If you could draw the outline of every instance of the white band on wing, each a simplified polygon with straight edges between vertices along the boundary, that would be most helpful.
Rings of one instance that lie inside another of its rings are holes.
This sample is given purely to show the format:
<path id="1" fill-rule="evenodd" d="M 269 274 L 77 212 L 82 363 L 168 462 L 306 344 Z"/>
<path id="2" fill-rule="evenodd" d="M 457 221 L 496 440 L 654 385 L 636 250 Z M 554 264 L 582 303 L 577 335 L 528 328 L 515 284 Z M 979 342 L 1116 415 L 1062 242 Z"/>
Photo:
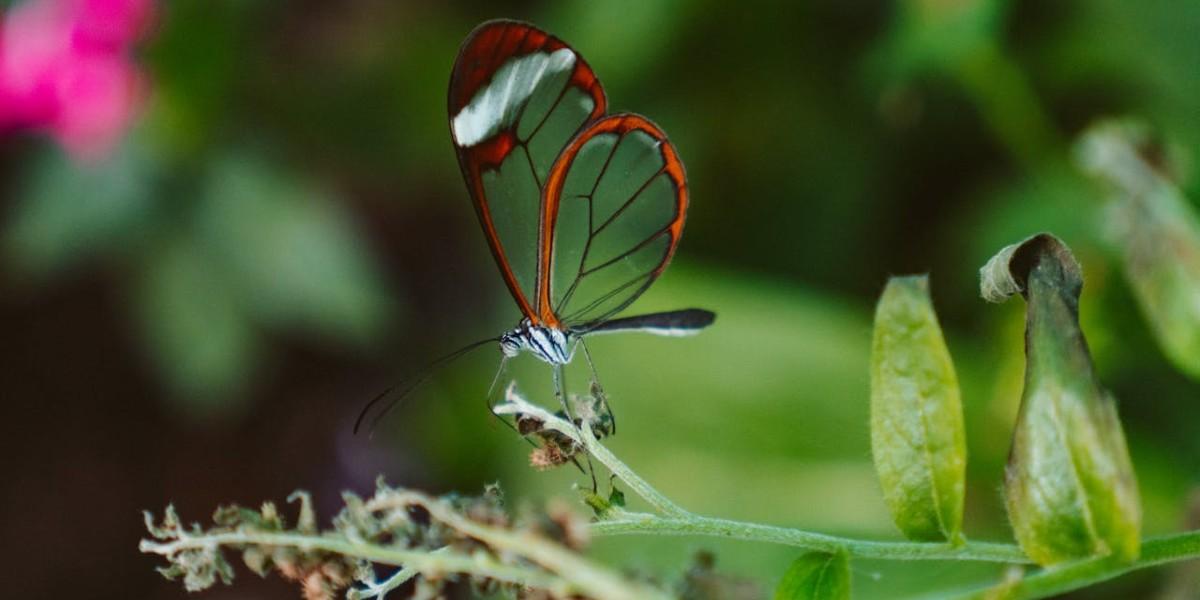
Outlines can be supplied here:
<path id="1" fill-rule="evenodd" d="M 704 327 L 672 327 L 633 326 L 626 328 L 601 329 L 586 332 L 586 336 L 591 336 L 614 333 L 645 333 L 659 336 L 672 337 L 686 337 L 695 335 L 701 332 Z"/>
<path id="2" fill-rule="evenodd" d="M 490 137 L 503 128 L 509 126 L 522 107 L 529 99 L 543 78 L 557 74 L 574 67 L 575 53 L 568 48 L 562 48 L 549 54 L 541 52 L 527 55 L 510 61 L 497 71 L 488 85 L 478 91 L 469 103 L 452 119 L 452 132 L 456 143 L 463 147 L 470 147 Z"/>

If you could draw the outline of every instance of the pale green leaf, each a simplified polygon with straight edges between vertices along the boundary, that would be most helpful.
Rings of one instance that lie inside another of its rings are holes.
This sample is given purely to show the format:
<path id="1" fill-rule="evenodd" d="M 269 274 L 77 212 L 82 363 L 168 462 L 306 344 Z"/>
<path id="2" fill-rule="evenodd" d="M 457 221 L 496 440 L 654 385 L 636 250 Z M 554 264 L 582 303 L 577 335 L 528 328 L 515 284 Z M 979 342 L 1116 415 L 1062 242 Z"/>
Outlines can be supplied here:
<path id="1" fill-rule="evenodd" d="M 1200 380 L 1200 221 L 1176 185 L 1165 176 L 1158 166 L 1151 164 L 1145 156 L 1156 152 L 1147 130 L 1135 123 L 1121 121 L 1102 123 L 1094 127 L 1082 138 L 1077 154 L 1081 167 L 1107 183 L 1117 191 L 1108 208 L 1109 233 L 1124 262 L 1124 270 L 1144 315 L 1165 355 L 1183 372 Z"/>
<path id="2" fill-rule="evenodd" d="M 143 271 L 138 297 L 141 317 L 151 359 L 166 376 L 167 382 L 173 390 L 172 399 L 182 402 L 181 407 L 190 414 L 203 417 L 226 412 L 234 408 L 242 397 L 239 393 L 255 363 L 257 347 L 254 329 L 231 292 L 223 271 L 188 238 L 184 237 L 164 244 L 150 255 Z"/>
<path id="3" fill-rule="evenodd" d="M 31 175 L 20 191 L 19 198 L 4 235 L 8 253 L 18 266 L 35 275 L 46 276 L 107 252 L 129 250 L 130 242 L 138 239 L 150 217 L 155 202 L 151 192 L 159 167 L 142 144 L 142 136 L 132 135 L 101 161 L 85 163 L 74 160 L 58 148 L 47 149 L 35 164 Z"/>
<path id="4" fill-rule="evenodd" d="M 966 447 L 960 393 L 954 366 L 931 303 L 926 276 L 892 277 L 882 295 L 876 310 L 871 366 L 871 435 L 874 463 L 884 495 L 897 527 L 910 539 L 960 542 L 965 483 Z"/>
<path id="5" fill-rule="evenodd" d="M 320 333 L 353 341 L 365 341 L 380 330 L 381 321 L 391 312 L 381 278 L 361 235 L 355 231 L 345 211 L 332 199 L 295 176 L 284 173 L 258 158 L 237 155 L 215 164 L 198 211 L 196 224 L 199 239 L 228 272 L 229 282 L 239 301 L 260 320 L 285 326 L 297 325 Z"/>

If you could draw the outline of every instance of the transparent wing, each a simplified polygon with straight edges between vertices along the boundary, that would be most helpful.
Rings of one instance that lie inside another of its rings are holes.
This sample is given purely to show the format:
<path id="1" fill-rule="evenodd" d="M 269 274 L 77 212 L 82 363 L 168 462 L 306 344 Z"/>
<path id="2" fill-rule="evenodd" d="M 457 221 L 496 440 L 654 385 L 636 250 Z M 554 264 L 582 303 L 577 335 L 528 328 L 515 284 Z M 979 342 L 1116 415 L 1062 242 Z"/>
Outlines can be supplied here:
<path id="1" fill-rule="evenodd" d="M 606 117 L 588 126 L 562 152 L 549 175 L 543 193 L 544 208 L 540 256 L 547 283 L 539 287 L 537 307 L 541 321 L 564 324 L 573 329 L 587 329 L 622 311 L 647 289 L 668 265 L 682 233 L 688 200 L 685 172 L 677 153 L 660 128 L 639 115 L 623 114 Z"/>
<path id="2" fill-rule="evenodd" d="M 558 154 L 584 126 L 606 113 L 606 100 L 602 87 L 584 59 L 562 41 L 530 25 L 513 21 L 491 21 L 479 26 L 465 40 L 451 74 L 448 103 L 451 131 L 461 168 L 491 250 L 508 287 L 524 315 L 537 324 L 540 316 L 534 309 L 541 264 L 538 257 L 542 196 L 541 191 Z"/>

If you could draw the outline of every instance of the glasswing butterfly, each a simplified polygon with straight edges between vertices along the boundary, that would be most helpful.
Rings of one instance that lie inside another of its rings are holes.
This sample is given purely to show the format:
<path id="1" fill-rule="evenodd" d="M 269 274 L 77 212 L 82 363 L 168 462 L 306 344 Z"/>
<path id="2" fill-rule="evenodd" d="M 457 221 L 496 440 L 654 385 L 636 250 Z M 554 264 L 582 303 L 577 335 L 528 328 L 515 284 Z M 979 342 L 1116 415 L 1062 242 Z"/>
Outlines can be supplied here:
<path id="1" fill-rule="evenodd" d="M 518 325 L 500 336 L 474 343 L 431 364 L 430 369 L 482 345 L 498 341 L 503 357 L 497 381 L 507 360 L 526 350 L 554 367 L 555 390 L 569 417 L 563 389 L 563 366 L 572 360 L 576 347 L 581 345 L 591 367 L 584 337 L 627 330 L 674 336 L 693 334 L 714 322 L 714 312 L 692 309 L 613 318 L 641 295 L 667 267 L 680 240 L 689 200 L 684 165 L 663 131 L 645 117 L 631 113 L 607 114 L 607 98 L 598 78 L 583 58 L 563 41 L 525 22 L 493 19 L 480 25 L 465 39 L 452 69 L 448 97 L 450 133 L 464 178 L 492 254 L 522 316 Z M 390 389 L 363 409 L 364 416 Z M 593 369 L 593 389 L 601 396 Z"/>

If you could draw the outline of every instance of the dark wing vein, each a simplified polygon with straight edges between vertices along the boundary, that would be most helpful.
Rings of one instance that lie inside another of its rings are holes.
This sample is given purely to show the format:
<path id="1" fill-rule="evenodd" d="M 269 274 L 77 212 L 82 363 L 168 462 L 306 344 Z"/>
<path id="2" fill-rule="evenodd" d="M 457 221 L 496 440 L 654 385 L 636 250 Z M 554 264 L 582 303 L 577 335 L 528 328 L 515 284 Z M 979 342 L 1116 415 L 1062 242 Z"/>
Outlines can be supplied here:
<path id="1" fill-rule="evenodd" d="M 584 268 L 594 237 L 597 232 L 593 230 L 593 198 L 599 186 L 600 181 L 607 170 L 613 158 L 620 143 L 620 138 L 617 139 L 602 165 L 595 182 L 588 194 L 580 195 L 588 201 L 589 231 L 580 259 L 578 271 L 567 291 L 560 300 L 555 308 L 556 312 L 562 309 L 573 295 L 584 275 Z"/>
<path id="2" fill-rule="evenodd" d="M 568 323 L 574 320 L 601 305 L 643 279 L 651 279 L 656 269 L 651 270 L 635 276 L 625 283 L 599 297 L 583 307 L 573 312 L 564 319 Z M 634 301 L 641 294 L 634 294 L 624 302 L 590 321 L 592 323 L 601 322 L 610 316 L 622 310 Z"/>
<path id="3" fill-rule="evenodd" d="M 538 176 L 536 168 L 532 161 L 532 157 L 526 142 L 521 142 L 516 145 L 523 150 L 527 160 L 527 163 L 530 169 L 537 187 L 540 190 L 542 186 L 542 182 Z"/>
<path id="4" fill-rule="evenodd" d="M 587 276 L 614 264 L 627 257 L 635 253 L 655 241 L 665 233 L 669 232 L 671 226 L 667 226 L 657 231 L 630 249 L 595 267 L 584 271 L 582 276 Z"/>
<path id="5" fill-rule="evenodd" d="M 632 194 L 630 198 L 619 207 L 600 227 L 593 231 L 593 235 L 597 235 L 602 231 L 629 207 L 634 203 L 644 190 L 650 186 L 658 176 L 666 172 L 666 165 L 654 173 Z"/>
<path id="6" fill-rule="evenodd" d="M 564 84 L 563 88 L 559 93 L 555 100 L 550 106 L 546 113 L 535 127 L 529 134 L 523 142 L 527 142 L 537 135 L 543 125 L 548 121 L 550 116 L 557 108 L 559 104 L 565 96 L 568 90 L 571 89 L 570 80 Z M 520 123 L 520 118 L 523 114 L 524 110 L 528 107 L 528 103 L 521 109 L 522 115 L 518 115 L 517 123 Z"/>

